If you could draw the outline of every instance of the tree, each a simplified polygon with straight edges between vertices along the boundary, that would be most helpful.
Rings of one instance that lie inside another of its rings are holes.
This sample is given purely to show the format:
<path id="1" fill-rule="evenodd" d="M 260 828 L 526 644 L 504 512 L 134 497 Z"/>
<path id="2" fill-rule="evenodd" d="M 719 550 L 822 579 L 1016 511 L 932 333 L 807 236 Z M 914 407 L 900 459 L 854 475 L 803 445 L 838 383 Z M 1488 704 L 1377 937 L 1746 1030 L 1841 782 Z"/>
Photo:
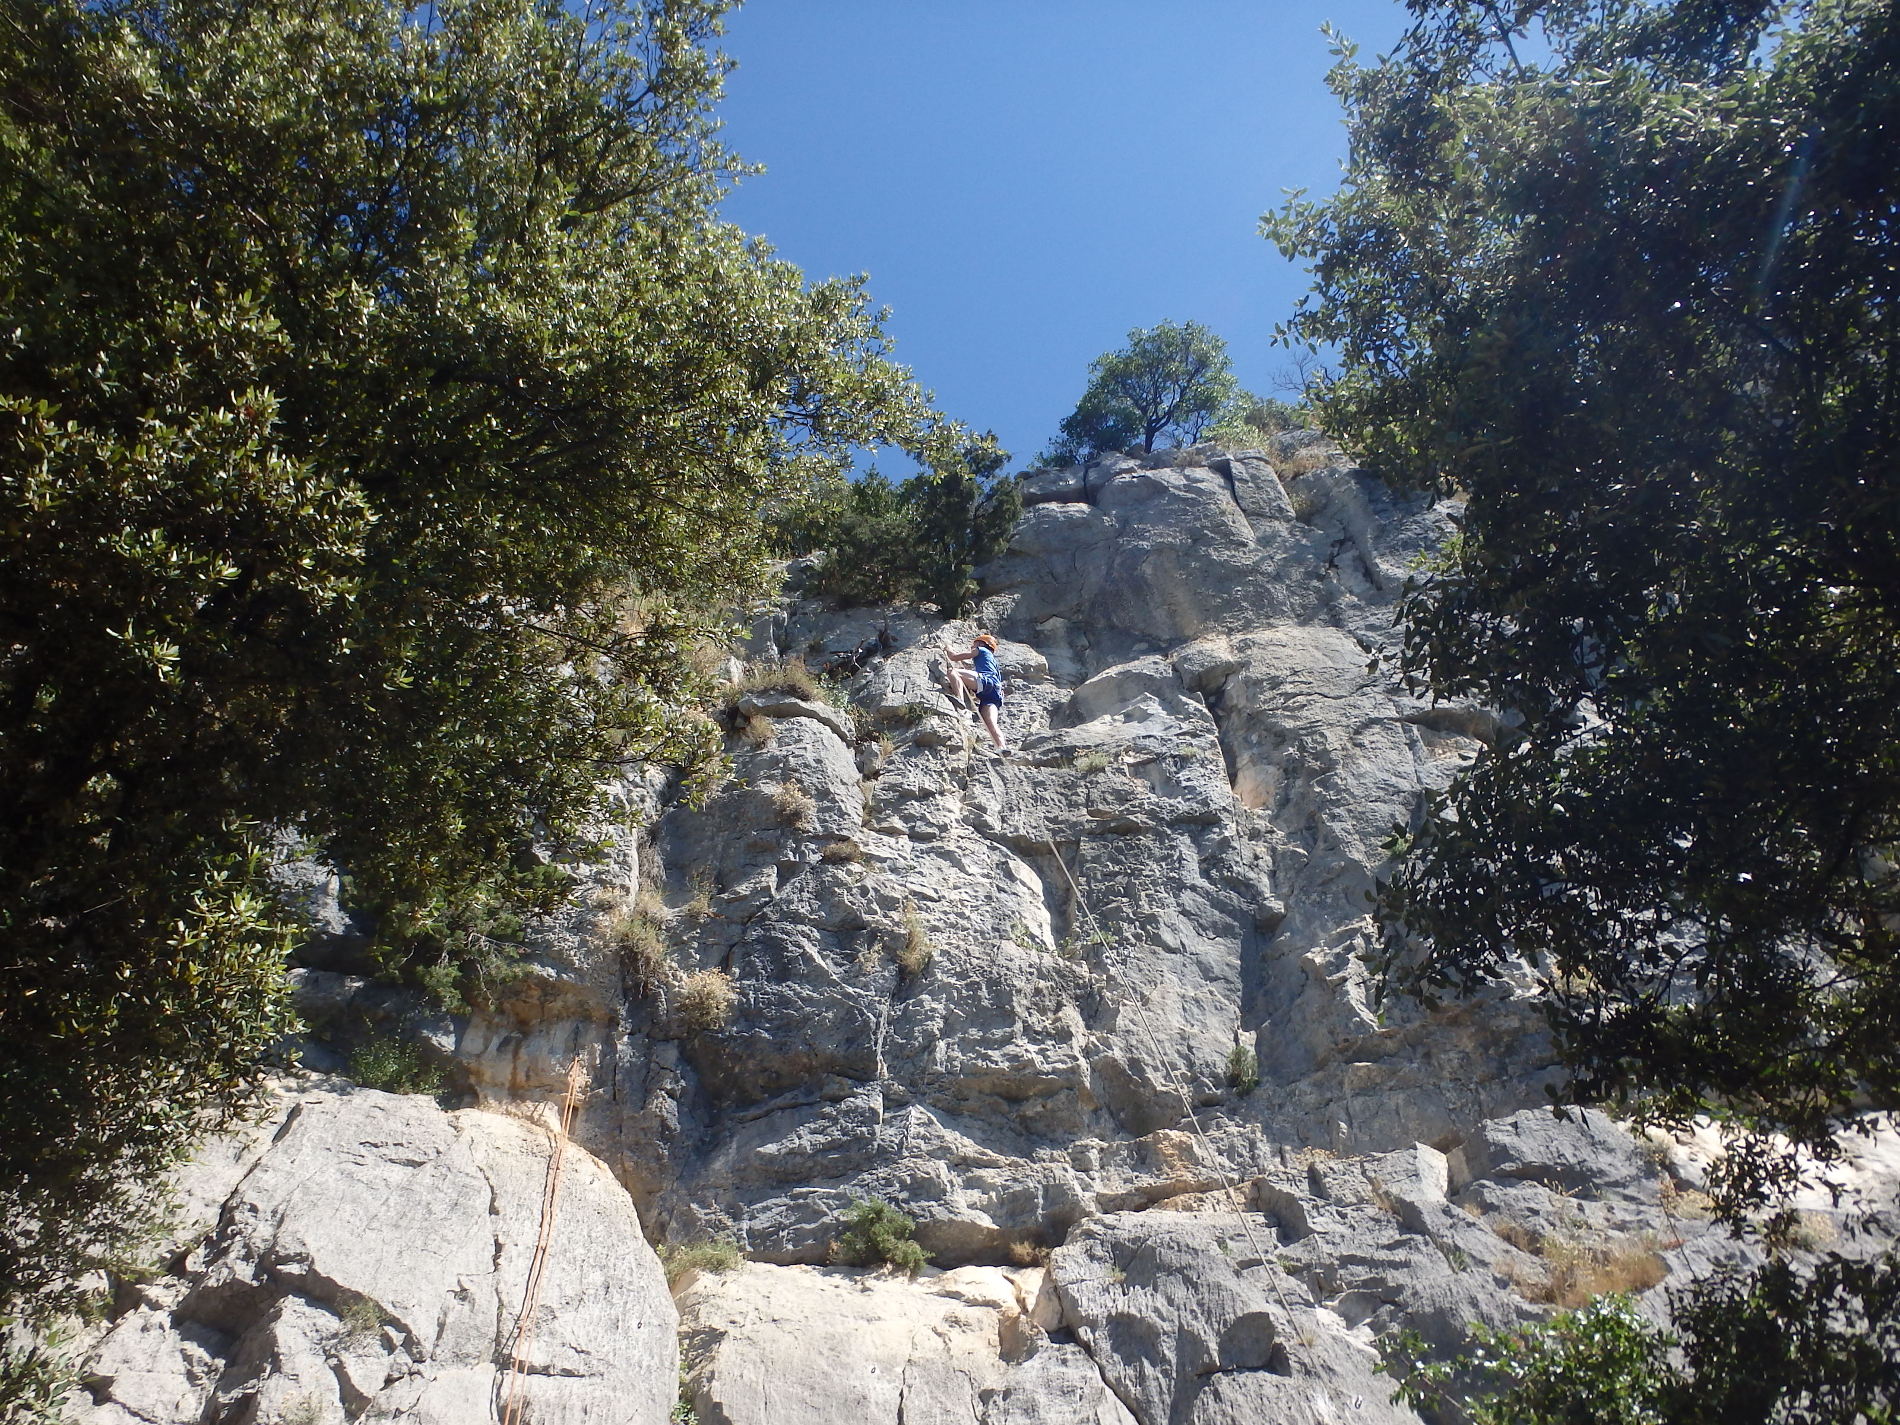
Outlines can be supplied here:
<path id="1" fill-rule="evenodd" d="M 789 555 L 821 554 L 823 562 L 805 586 L 811 593 L 832 595 L 850 604 L 874 604 L 913 599 L 917 595 L 916 523 L 914 510 L 894 482 L 874 468 L 855 478 L 831 478 L 778 514 L 781 548 Z"/>
<path id="2" fill-rule="evenodd" d="M 1236 449 L 1260 445 L 1272 436 L 1290 430 L 1307 428 L 1309 416 L 1301 406 L 1271 397 L 1264 397 L 1242 390 L 1236 394 L 1205 434 L 1208 440 Z"/>
<path id="3" fill-rule="evenodd" d="M 1625 1296 L 1606 1296 L 1574 1311 L 1511 1331 L 1475 1326 L 1473 1348 L 1451 1360 L 1429 1361 L 1416 1333 L 1396 1333 L 1384 1343 L 1403 1398 L 1431 1419 L 1450 1418 L 1483 1425 L 1827 1425 L 1845 1421 L 1891 1421 L 1900 1402 L 1900 1259 L 1891 1254 L 1866 1261 L 1830 1257 L 1802 1266 L 1780 1257 L 1752 1270 L 1726 1264 L 1668 1293 L 1673 1332 L 1662 1330 Z"/>
<path id="4" fill-rule="evenodd" d="M 918 590 L 924 600 L 935 603 L 946 620 L 961 617 L 971 608 L 977 589 L 973 576 L 976 568 L 1001 554 L 1022 511 L 1021 494 L 1014 481 L 1000 475 L 1009 455 L 998 446 L 992 433 L 934 459 L 929 469 L 906 483 L 905 492 L 914 510 L 918 540 Z"/>
<path id="5" fill-rule="evenodd" d="M 121 1239 L 148 1181 L 204 1130 L 242 1107 L 286 1021 L 282 955 L 297 927 L 269 877 L 289 838 L 347 868 L 389 946 L 453 964 L 478 955 L 498 917 L 550 907 L 564 893 L 611 774 L 635 758 L 694 764 L 712 744 L 684 653 L 757 585 L 765 550 L 759 511 L 862 443 L 931 444 L 931 417 L 852 283 L 815 285 L 714 217 L 735 164 L 710 138 L 724 63 L 709 51 L 726 0 L 629 0 L 571 11 L 557 0 L 320 1 L 285 7 L 226 0 L 6 0 L 0 58 L 0 580 L 0 1297 L 0 1314 L 32 1306 Z"/>
<path id="6" fill-rule="evenodd" d="M 1469 990 L 1531 966 L 1573 1075 L 1570 1098 L 1622 1100 L 1664 1123 L 1710 1111 L 1743 1133 L 1720 1185 L 1731 1208 L 1787 1181 L 1795 1165 L 1758 1135 L 1777 1130 L 1825 1155 L 1862 1110 L 1900 1105 L 1900 746 L 1891 721 L 1900 691 L 1900 508 L 1892 461 L 1900 431 L 1900 225 L 1894 222 L 1900 110 L 1900 22 L 1892 5 L 1851 0 L 1537 0 L 1508 7 L 1451 0 L 1414 5 L 1418 19 L 1389 59 L 1365 69 L 1345 49 L 1331 82 L 1350 113 L 1352 156 L 1342 190 L 1323 203 L 1297 199 L 1265 223 L 1284 251 L 1314 260 L 1316 292 L 1291 325 L 1312 346 L 1338 345 L 1340 370 L 1319 401 L 1327 429 L 1349 433 L 1365 463 L 1403 486 L 1464 492 L 1463 534 L 1404 596 L 1403 672 L 1422 693 L 1485 702 L 1505 714 L 1501 732 L 1411 830 L 1382 905 L 1399 926 L 1387 967 L 1399 986 Z"/>
<path id="7" fill-rule="evenodd" d="M 858 604 L 906 600 L 934 602 L 947 620 L 966 614 L 976 593 L 973 571 L 1002 552 L 1021 512 L 1021 495 L 1014 481 L 999 476 L 1008 456 L 988 433 L 931 455 L 928 468 L 897 486 L 874 470 L 852 481 L 835 476 L 820 481 L 805 499 L 789 507 L 778 521 L 782 546 L 794 552 L 826 551 L 826 560 L 808 587 Z"/>
<path id="8" fill-rule="evenodd" d="M 1165 321 L 1154 327 L 1130 331 L 1128 347 L 1102 355 L 1091 364 L 1089 385 L 1075 411 L 1059 424 L 1060 436 L 1043 458 L 1050 463 L 1067 463 L 1132 446 L 1138 439 L 1144 454 L 1153 451 L 1156 441 L 1168 435 L 1192 444 L 1237 393 L 1224 340 L 1200 324 Z"/>

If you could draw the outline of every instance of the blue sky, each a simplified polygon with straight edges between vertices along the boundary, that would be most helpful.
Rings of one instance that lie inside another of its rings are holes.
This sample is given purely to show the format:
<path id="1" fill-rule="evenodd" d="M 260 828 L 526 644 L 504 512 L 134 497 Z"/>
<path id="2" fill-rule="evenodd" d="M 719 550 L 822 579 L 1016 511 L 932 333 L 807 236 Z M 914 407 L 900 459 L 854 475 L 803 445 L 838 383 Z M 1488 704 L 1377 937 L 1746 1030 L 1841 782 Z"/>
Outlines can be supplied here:
<path id="1" fill-rule="evenodd" d="M 740 66 L 727 82 L 724 140 L 767 170 L 728 199 L 725 214 L 816 277 L 866 272 L 873 300 L 888 307 L 898 355 L 957 420 L 996 431 L 1020 468 L 1047 440 L 1081 393 L 1090 359 L 1124 343 L 1129 329 L 1166 319 L 1203 321 L 1228 340 L 1242 383 L 1267 395 L 1288 359 L 1269 339 L 1308 281 L 1255 232 L 1258 216 L 1293 186 L 1324 193 L 1336 185 L 1346 140 L 1339 108 L 1322 81 L 1332 61 L 1319 26 L 1328 20 L 1361 45 L 1362 61 L 1391 47 L 1407 17 L 1397 0 L 751 0 L 731 18 L 723 48 Z"/>

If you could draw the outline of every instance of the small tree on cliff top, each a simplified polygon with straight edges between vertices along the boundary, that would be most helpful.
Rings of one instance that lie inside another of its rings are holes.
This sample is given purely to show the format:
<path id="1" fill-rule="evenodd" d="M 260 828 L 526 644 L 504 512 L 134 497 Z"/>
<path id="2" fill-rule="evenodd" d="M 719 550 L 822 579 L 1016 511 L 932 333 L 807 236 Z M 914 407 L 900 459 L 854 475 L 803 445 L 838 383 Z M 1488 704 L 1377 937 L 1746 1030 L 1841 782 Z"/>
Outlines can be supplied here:
<path id="1" fill-rule="evenodd" d="M 1138 443 L 1145 454 L 1166 436 L 1191 444 L 1222 413 L 1237 392 L 1224 340 L 1200 323 L 1164 321 L 1153 328 L 1131 330 L 1128 346 L 1097 358 L 1090 366 L 1090 382 L 1075 411 L 1060 423 L 1060 436 L 1043 458 L 1052 463 L 1067 463 Z"/>
<path id="2" fill-rule="evenodd" d="M 857 603 L 909 600 L 935 603 L 947 620 L 967 613 L 977 588 L 971 578 L 976 567 L 1000 555 L 1021 512 L 1021 495 L 1014 481 L 1001 475 L 1008 454 L 987 434 L 931 456 L 928 469 L 896 485 L 874 471 L 852 482 L 835 475 L 816 482 L 814 489 L 779 516 L 781 546 L 794 553 L 824 550 L 828 556 L 809 588 Z"/>

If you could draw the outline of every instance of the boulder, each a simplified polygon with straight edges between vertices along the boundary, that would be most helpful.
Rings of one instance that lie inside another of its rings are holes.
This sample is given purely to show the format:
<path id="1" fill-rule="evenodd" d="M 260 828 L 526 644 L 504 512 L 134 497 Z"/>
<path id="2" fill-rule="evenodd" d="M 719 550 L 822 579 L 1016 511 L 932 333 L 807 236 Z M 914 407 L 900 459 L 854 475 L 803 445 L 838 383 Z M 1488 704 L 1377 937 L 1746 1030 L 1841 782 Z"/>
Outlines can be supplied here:
<path id="1" fill-rule="evenodd" d="M 552 1137 L 530 1122 L 472 1110 L 447 1113 L 426 1097 L 318 1089 L 293 1094 L 283 1104 L 267 1143 L 253 1143 L 203 1235 L 181 1247 L 167 1271 L 139 1285 L 88 1365 L 91 1425 L 192 1425 L 203 1420 L 399 1421 L 465 1425 L 497 1420 L 500 1400 L 519 1389 L 532 1420 L 571 1425 L 601 1421 L 661 1425 L 673 1405 L 677 1315 L 626 1192 L 597 1158 L 569 1145 L 551 1218 L 542 1211 Z M 520 1346 L 524 1370 L 508 1374 L 536 1242 L 548 1230 L 545 1268 Z"/>
<path id="2" fill-rule="evenodd" d="M 1108 1387 L 1090 1357 L 1074 1345 L 1051 1342 L 1036 1310 L 1045 1274 L 1039 1269 L 965 1268 L 948 1272 L 927 1271 L 914 1281 L 886 1271 L 749 1264 L 729 1273 L 701 1273 L 682 1286 L 681 1301 L 689 1396 L 700 1418 L 732 1425 L 896 1425 L 923 1420 L 935 1425 L 1132 1425 L 1132 1419 Z"/>

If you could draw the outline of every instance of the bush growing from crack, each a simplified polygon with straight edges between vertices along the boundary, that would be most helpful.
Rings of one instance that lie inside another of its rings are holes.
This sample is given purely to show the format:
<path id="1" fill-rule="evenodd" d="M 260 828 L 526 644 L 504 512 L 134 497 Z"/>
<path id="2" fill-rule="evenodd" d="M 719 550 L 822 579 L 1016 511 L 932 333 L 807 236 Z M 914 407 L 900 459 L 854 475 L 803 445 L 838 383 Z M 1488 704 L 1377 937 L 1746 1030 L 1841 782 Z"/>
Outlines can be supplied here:
<path id="1" fill-rule="evenodd" d="M 722 969 L 714 968 L 695 972 L 687 976 L 678 993 L 677 1009 L 686 1028 L 692 1033 L 706 1033 L 727 1027 L 733 1017 L 736 993 L 730 973 Z"/>
<path id="2" fill-rule="evenodd" d="M 1237 1042 L 1230 1052 L 1227 1067 L 1227 1079 L 1239 1097 L 1252 1093 L 1260 1084 L 1257 1053 L 1249 1046 Z"/>
<path id="3" fill-rule="evenodd" d="M 845 1215 L 846 1227 L 834 1241 L 834 1256 L 847 1264 L 861 1266 L 888 1265 L 914 1278 L 928 1263 L 927 1254 L 913 1238 L 915 1223 L 911 1217 L 880 1197 L 864 1200 L 854 1199 Z"/>
<path id="4" fill-rule="evenodd" d="M 412 1041 L 385 1034 L 375 1034 L 365 1039 L 349 1055 L 347 1076 L 364 1087 L 400 1094 L 436 1094 L 443 1090 L 445 1073 L 441 1067 L 428 1061 L 419 1046 Z"/>

